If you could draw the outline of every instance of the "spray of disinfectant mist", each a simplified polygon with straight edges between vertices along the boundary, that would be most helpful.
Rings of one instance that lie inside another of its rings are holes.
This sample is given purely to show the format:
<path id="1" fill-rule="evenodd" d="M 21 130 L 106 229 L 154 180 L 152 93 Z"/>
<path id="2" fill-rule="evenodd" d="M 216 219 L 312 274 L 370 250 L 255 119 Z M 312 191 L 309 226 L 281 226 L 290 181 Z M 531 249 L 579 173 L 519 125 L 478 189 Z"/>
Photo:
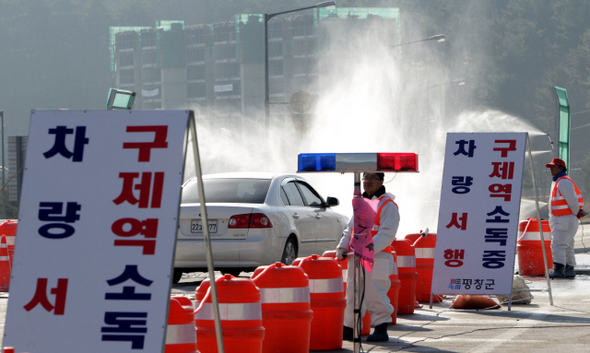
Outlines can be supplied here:
<path id="1" fill-rule="evenodd" d="M 319 95 L 311 119 L 303 124 L 293 121 L 290 116 L 273 114 L 267 131 L 264 116 L 237 116 L 213 119 L 211 113 L 194 108 L 197 115 L 197 129 L 203 173 L 245 171 L 296 172 L 298 153 L 359 152 L 413 152 L 419 155 L 419 173 L 387 173 L 385 177 L 386 190 L 395 194 L 401 217 L 398 238 L 427 228 L 436 231 L 446 136 L 448 132 L 527 131 L 531 139 L 540 138 L 544 141 L 545 157 L 549 158 L 550 148 L 546 135 L 518 118 L 490 110 L 462 111 L 461 104 L 449 105 L 457 89 L 468 89 L 469 81 L 461 87 L 452 87 L 453 80 L 435 59 L 422 63 L 416 68 L 408 64 L 400 49 L 392 50 L 390 40 L 383 40 L 382 30 L 377 23 L 352 36 L 339 33 L 347 33 L 336 27 L 329 28 L 330 44 L 320 53 L 322 57 L 338 59 L 337 63 L 320 63 Z M 353 175 L 334 173 L 308 173 L 303 175 L 316 187 L 323 197 L 332 196 L 339 198 L 341 204 L 335 209 L 346 215 L 352 216 Z M 422 42 L 414 55 L 420 57 L 435 57 L 427 52 L 437 50 L 436 46 Z M 462 97 L 470 96 L 462 92 Z"/>

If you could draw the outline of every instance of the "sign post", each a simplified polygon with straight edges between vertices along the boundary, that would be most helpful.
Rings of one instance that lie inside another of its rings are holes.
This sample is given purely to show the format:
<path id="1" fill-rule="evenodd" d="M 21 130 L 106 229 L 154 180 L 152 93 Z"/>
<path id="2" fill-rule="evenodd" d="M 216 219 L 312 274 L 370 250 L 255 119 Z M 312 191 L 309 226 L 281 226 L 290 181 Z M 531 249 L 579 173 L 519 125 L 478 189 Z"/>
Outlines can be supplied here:
<path id="1" fill-rule="evenodd" d="M 42 352 L 162 352 L 164 348 L 178 213 L 184 161 L 184 150 L 191 111 L 32 111 L 13 268 L 7 312 L 4 345 L 16 347 L 18 351 Z"/>

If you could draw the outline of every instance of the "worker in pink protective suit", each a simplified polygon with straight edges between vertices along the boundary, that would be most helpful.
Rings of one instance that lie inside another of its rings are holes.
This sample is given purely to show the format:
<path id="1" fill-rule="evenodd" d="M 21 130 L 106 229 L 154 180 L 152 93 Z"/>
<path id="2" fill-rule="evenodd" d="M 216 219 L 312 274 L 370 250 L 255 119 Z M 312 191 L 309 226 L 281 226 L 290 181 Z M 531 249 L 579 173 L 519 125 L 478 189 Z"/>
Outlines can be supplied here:
<path id="1" fill-rule="evenodd" d="M 371 316 L 371 325 L 375 330 L 367 337 L 367 341 L 372 342 L 388 341 L 387 325 L 391 322 L 394 309 L 387 294 L 391 285 L 390 275 L 392 274 L 394 261 L 390 245 L 395 238 L 400 219 L 398 207 L 393 200 L 395 196 L 386 192 L 383 182 L 384 178 L 384 173 L 363 173 L 363 186 L 364 192 L 362 196 L 370 200 L 379 200 L 376 212 L 375 221 L 371 231 L 374 249 L 374 259 L 372 271 L 361 271 L 360 286 L 361 297 L 364 289 L 364 298 L 360 311 L 363 316 L 367 309 Z M 354 272 L 354 258 L 351 253 L 349 257 L 348 283 L 346 296 L 347 302 L 344 319 L 343 340 L 353 340 L 354 314 L 354 308 L 355 304 L 353 280 Z M 337 259 L 342 260 L 351 250 L 350 246 L 354 227 L 354 216 L 344 231 L 342 238 L 337 247 Z"/>

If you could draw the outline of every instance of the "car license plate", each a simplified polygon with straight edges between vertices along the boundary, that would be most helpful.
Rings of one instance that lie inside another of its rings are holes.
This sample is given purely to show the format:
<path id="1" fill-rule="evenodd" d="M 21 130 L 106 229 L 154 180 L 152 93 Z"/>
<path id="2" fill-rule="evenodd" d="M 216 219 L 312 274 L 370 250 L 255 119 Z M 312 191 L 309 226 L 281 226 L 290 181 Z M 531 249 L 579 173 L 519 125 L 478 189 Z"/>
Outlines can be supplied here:
<path id="1" fill-rule="evenodd" d="M 191 220 L 191 233 L 203 233 L 203 226 L 202 221 L 198 220 Z M 216 233 L 217 231 L 217 222 L 216 220 L 214 221 L 209 221 L 208 224 L 209 233 Z"/>

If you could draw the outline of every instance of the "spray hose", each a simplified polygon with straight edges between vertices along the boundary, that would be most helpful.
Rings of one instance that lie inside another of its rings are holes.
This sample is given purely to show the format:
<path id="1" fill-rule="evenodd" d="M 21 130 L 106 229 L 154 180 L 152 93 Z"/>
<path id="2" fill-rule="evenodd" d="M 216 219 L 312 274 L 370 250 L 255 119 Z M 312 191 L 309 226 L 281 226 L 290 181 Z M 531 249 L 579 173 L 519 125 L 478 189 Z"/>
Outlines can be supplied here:
<path id="1" fill-rule="evenodd" d="M 529 218 L 527 222 L 527 224 L 524 230 L 522 235 L 518 238 L 517 242 L 520 242 L 522 238 L 526 235 L 528 228 L 532 220 L 532 218 Z"/>

